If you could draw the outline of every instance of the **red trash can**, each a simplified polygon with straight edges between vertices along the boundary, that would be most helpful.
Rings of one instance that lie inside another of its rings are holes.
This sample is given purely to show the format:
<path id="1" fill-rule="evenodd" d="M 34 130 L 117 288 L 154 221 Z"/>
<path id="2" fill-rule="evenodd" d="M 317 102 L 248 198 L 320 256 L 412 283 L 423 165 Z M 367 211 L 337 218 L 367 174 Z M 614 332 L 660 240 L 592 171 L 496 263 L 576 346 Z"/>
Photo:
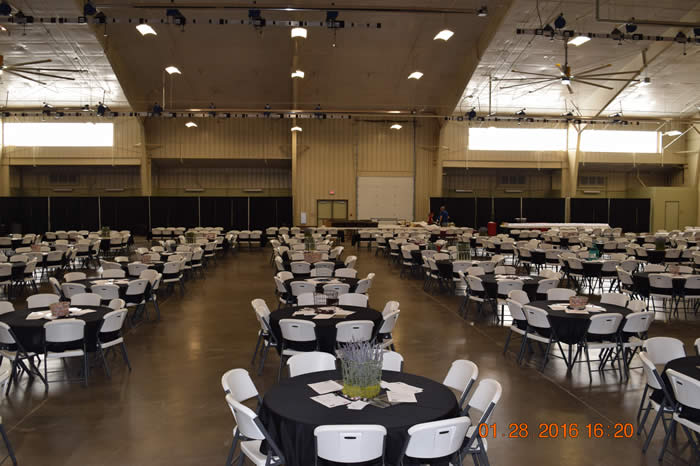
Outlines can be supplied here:
<path id="1" fill-rule="evenodd" d="M 487 231 L 489 236 L 496 236 L 497 234 L 497 226 L 496 222 L 491 221 L 487 223 Z"/>

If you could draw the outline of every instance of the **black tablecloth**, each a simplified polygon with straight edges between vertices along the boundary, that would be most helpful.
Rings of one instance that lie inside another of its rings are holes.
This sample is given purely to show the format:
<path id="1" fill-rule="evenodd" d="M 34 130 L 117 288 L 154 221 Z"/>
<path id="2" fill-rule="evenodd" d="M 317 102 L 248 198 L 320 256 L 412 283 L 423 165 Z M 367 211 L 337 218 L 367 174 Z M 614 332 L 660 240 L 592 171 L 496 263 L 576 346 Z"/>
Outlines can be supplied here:
<path id="1" fill-rule="evenodd" d="M 283 281 L 288 293 L 292 293 L 291 286 L 291 282 L 296 281 L 306 281 L 315 280 L 327 278 L 331 278 L 346 284 L 350 285 L 350 292 L 354 292 L 359 281 L 360 280 L 356 278 L 334 277 L 316 277 L 312 278 L 304 278 L 300 280 L 295 278 Z M 316 284 L 316 293 L 323 293 L 323 286 L 330 283 L 326 282 Z"/>
<path id="2" fill-rule="evenodd" d="M 315 442 L 313 432 L 317 426 L 331 424 L 381 424 L 387 429 L 386 450 L 386 464 L 392 465 L 396 464 L 408 435 L 407 430 L 415 424 L 451 418 L 458 415 L 459 409 L 455 395 L 446 386 L 434 381 L 420 376 L 397 372 L 383 372 L 382 379 L 389 382 L 399 381 L 423 388 L 423 392 L 416 395 L 418 404 L 400 404 L 381 409 L 370 405 L 359 411 L 349 410 L 345 407 L 327 408 L 309 398 L 317 394 L 306 384 L 329 380 L 338 380 L 342 375 L 336 371 L 325 371 L 286 379 L 269 390 L 265 395 L 259 416 L 271 436 L 286 456 L 286 466 L 310 466 L 314 464 Z"/>
<path id="3" fill-rule="evenodd" d="M 27 352 L 32 352 L 43 353 L 44 349 L 43 343 L 44 339 L 44 332 L 43 325 L 50 321 L 45 319 L 31 320 L 26 319 L 30 312 L 49 310 L 48 306 L 29 310 L 17 310 L 0 316 L 0 320 L 10 326 L 17 339 Z M 104 315 L 113 310 L 109 307 L 79 306 L 73 306 L 73 307 L 94 309 L 97 312 L 86 314 L 81 316 L 69 317 L 86 321 L 85 332 L 86 345 L 89 352 L 96 349 L 97 334 L 101 325 Z"/>
<path id="4" fill-rule="evenodd" d="M 569 314 L 564 311 L 556 311 L 549 308 L 549 304 L 561 304 L 563 301 L 532 301 L 529 305 L 545 310 L 548 314 L 550 323 L 556 335 L 561 342 L 572 345 L 581 341 L 588 328 L 590 317 L 602 313 L 578 314 Z M 607 310 L 605 312 L 621 313 L 625 317 L 633 311 L 622 307 L 609 304 L 597 304 Z"/>
<path id="5" fill-rule="evenodd" d="M 524 277 L 517 277 L 523 281 L 523 289 L 527 294 L 531 301 L 536 301 L 537 299 L 536 292 L 540 281 L 544 279 L 544 277 L 534 276 L 527 276 L 529 279 L 522 280 Z M 487 274 L 480 277 L 485 290 L 488 296 L 494 299 L 498 298 L 497 297 L 498 280 L 494 274 Z"/>
<path id="6" fill-rule="evenodd" d="M 354 311 L 354 313 L 344 318 L 318 319 L 313 320 L 312 316 L 293 316 L 292 314 L 297 310 L 304 308 L 323 307 L 321 306 L 307 306 L 297 307 L 295 306 L 281 309 L 270 313 L 270 327 L 277 340 L 281 345 L 281 332 L 279 324 L 279 320 L 289 318 L 306 320 L 310 320 L 316 324 L 316 332 L 320 350 L 326 352 L 333 354 L 335 353 L 335 338 L 336 332 L 335 325 L 340 322 L 355 320 L 369 320 L 373 321 L 375 326 L 374 331 L 375 335 L 379 328 L 383 320 L 382 313 L 373 309 L 351 306 L 338 306 L 345 310 Z"/>
<path id="7" fill-rule="evenodd" d="M 674 370 L 697 380 L 700 380 L 700 356 L 689 356 L 673 360 L 667 363 L 661 376 L 664 383 L 667 388 L 669 394 L 675 403 L 676 402 L 673 390 L 666 372 L 670 369 Z M 683 411 L 683 417 L 700 424 L 700 409 L 685 408 Z M 658 403 L 663 402 L 663 391 L 657 390 L 652 394 L 651 398 Z"/>
<path id="8" fill-rule="evenodd" d="M 635 291 L 643 297 L 649 297 L 650 287 L 649 276 L 650 272 L 637 272 L 632 275 Z M 674 277 L 672 281 L 673 285 L 673 290 L 676 295 L 682 295 L 686 279 L 683 277 Z"/>

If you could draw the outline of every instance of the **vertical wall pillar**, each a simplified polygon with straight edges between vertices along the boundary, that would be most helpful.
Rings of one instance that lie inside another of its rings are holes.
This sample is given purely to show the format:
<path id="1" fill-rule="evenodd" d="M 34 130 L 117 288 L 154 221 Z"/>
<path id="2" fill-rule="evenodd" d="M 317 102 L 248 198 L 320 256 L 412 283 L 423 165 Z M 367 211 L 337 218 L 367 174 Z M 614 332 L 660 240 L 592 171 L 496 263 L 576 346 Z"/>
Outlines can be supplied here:
<path id="1" fill-rule="evenodd" d="M 297 146 L 297 131 L 291 131 L 291 148 L 292 170 L 292 204 L 293 212 L 292 221 L 293 225 L 300 225 L 300 211 L 299 200 L 300 198 L 298 190 L 299 188 L 298 173 Z"/>
<path id="2" fill-rule="evenodd" d="M 8 159 L 4 149 L 4 120 L 0 120 L 0 197 L 6 197 L 10 196 L 10 167 Z"/>
<path id="3" fill-rule="evenodd" d="M 140 136 L 141 144 L 140 179 L 140 188 L 141 196 L 152 196 L 152 162 L 150 154 L 147 148 L 148 147 L 145 127 L 143 119 L 139 119 Z"/>

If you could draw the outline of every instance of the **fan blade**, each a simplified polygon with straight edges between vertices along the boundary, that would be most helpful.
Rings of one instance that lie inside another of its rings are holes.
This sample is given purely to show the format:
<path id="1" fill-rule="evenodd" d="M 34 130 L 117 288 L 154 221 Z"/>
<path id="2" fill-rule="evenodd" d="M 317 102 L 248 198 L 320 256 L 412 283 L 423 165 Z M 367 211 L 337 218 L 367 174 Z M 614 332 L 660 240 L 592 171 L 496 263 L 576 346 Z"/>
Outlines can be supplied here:
<path id="1" fill-rule="evenodd" d="M 520 71 L 513 69 L 512 72 L 517 73 L 528 75 L 539 76 L 551 78 L 554 78 L 558 76 L 553 76 L 549 74 L 538 73 L 530 72 Z"/>
<path id="2" fill-rule="evenodd" d="M 570 94 L 574 94 L 574 92 L 571 86 L 569 85 L 567 85 L 567 88 Z"/>
<path id="3" fill-rule="evenodd" d="M 612 81 L 633 82 L 638 82 L 641 81 L 637 79 L 625 78 L 591 78 L 583 76 L 583 77 L 578 76 L 575 78 L 582 79 L 593 81 Z"/>
<path id="4" fill-rule="evenodd" d="M 39 60 L 27 62 L 18 63 L 9 65 L 5 65 L 8 67 L 13 67 L 29 65 L 45 63 L 53 62 L 52 61 L 51 59 L 45 59 L 43 60 Z"/>
<path id="5" fill-rule="evenodd" d="M 603 88 L 608 90 L 612 90 L 614 88 L 586 81 L 576 79 L 575 82 L 579 83 L 593 86 Z"/>
<path id="6" fill-rule="evenodd" d="M 46 83 L 42 82 L 27 76 L 25 76 L 21 74 L 14 71 L 8 70 L 3 70 L 6 72 L 10 74 L 16 75 L 20 77 L 37 83 L 41 85 L 46 85 Z"/>
<path id="7" fill-rule="evenodd" d="M 18 67 L 11 65 L 4 68 L 5 69 L 12 69 L 18 71 L 24 71 L 28 70 L 39 71 L 54 71 L 79 73 L 83 72 L 87 72 L 87 70 L 80 69 L 76 70 L 74 69 L 54 68 L 34 67 L 32 68 Z"/>
<path id="8" fill-rule="evenodd" d="M 32 71 L 25 69 L 23 70 L 19 70 L 23 73 L 27 73 L 46 77 L 51 77 L 66 80 L 75 80 L 75 78 L 67 77 L 51 74 L 38 72 L 36 71 Z M 14 70 L 7 70 L 7 69 L 4 71 L 11 72 Z M 14 69 L 15 73 L 18 71 Z"/>
<path id="9" fill-rule="evenodd" d="M 554 78 L 556 77 L 552 76 L 548 78 L 536 78 L 532 77 L 520 78 L 510 78 L 498 79 L 499 83 L 501 81 L 530 81 L 542 79 L 556 79 Z"/>
<path id="10" fill-rule="evenodd" d="M 528 94 L 534 93 L 546 88 L 556 83 L 558 81 L 554 80 L 542 86 L 532 90 L 528 91 Z"/>
<path id="11" fill-rule="evenodd" d="M 601 69 L 607 68 L 612 66 L 611 64 L 608 64 L 600 66 L 581 72 L 580 74 L 585 74 L 600 70 Z"/>
<path id="12" fill-rule="evenodd" d="M 589 78 L 587 77 L 591 77 L 608 76 L 627 74 L 635 74 L 640 72 L 638 71 L 631 71 L 627 72 L 615 72 L 607 73 L 593 74 L 589 74 L 583 73 L 577 74 L 577 76 Z"/>
<path id="13" fill-rule="evenodd" d="M 524 86 L 530 85 L 541 84 L 541 83 L 550 81 L 553 82 L 559 79 L 557 78 L 549 78 L 551 79 L 534 80 L 530 82 L 526 83 L 517 84 L 508 86 L 503 86 L 499 88 L 502 89 L 507 89 Z"/>

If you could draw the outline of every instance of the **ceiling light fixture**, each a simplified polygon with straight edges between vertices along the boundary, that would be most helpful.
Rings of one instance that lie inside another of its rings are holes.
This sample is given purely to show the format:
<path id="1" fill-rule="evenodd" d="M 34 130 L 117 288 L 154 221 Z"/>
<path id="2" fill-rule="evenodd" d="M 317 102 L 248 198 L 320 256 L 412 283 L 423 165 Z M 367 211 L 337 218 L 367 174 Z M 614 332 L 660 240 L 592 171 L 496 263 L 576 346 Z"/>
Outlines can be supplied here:
<path id="1" fill-rule="evenodd" d="M 454 34 L 454 32 L 448 29 L 444 29 L 437 34 L 435 35 L 434 40 L 441 40 L 446 41 L 450 39 Z"/>
<path id="2" fill-rule="evenodd" d="M 564 17 L 563 18 L 563 13 L 559 13 L 561 14 L 554 20 L 554 27 L 557 29 L 561 29 L 566 26 L 566 21 Z"/>
<path id="3" fill-rule="evenodd" d="M 188 128 L 195 128 L 199 126 L 195 123 L 196 122 L 190 121 L 185 124 L 185 126 Z"/>
<path id="4" fill-rule="evenodd" d="M 12 11 L 12 7 L 8 4 L 6 0 L 2 0 L 0 3 L 0 16 L 7 16 L 11 15 Z"/>
<path id="5" fill-rule="evenodd" d="M 302 132 L 303 130 L 302 128 L 298 126 L 295 126 L 291 128 L 291 131 L 294 132 Z"/>
<path id="6" fill-rule="evenodd" d="M 488 10 L 487 6 L 484 5 L 476 10 L 477 14 L 477 16 L 482 17 L 487 17 L 488 15 Z"/>
<path id="7" fill-rule="evenodd" d="M 388 112 L 388 113 L 393 114 L 398 114 L 402 112 L 398 110 L 391 110 L 389 111 Z"/>
<path id="8" fill-rule="evenodd" d="M 177 67 L 173 66 L 169 66 L 165 68 L 165 70 L 166 72 L 171 75 L 174 74 L 181 74 L 181 72 Z"/>
<path id="9" fill-rule="evenodd" d="M 291 73 L 291 78 L 304 78 L 305 74 L 304 72 L 300 70 L 297 70 Z"/>
<path id="10" fill-rule="evenodd" d="M 419 71 L 413 71 L 408 77 L 408 79 L 413 79 L 418 80 L 422 78 L 423 77 L 423 73 Z"/>
<path id="11" fill-rule="evenodd" d="M 402 129 L 402 125 L 398 124 L 394 124 L 389 128 L 394 130 L 398 130 Z"/>
<path id="12" fill-rule="evenodd" d="M 303 38 L 307 38 L 307 29 L 306 29 L 302 27 L 296 27 L 291 29 L 291 37 L 294 38 L 298 37 Z"/>
<path id="13" fill-rule="evenodd" d="M 84 16 L 92 16 L 96 14 L 97 13 L 97 9 L 91 0 L 89 0 L 84 4 L 83 11 Z"/>
<path id="14" fill-rule="evenodd" d="M 578 36 L 574 38 L 570 40 L 569 40 L 567 44 L 570 45 L 578 46 L 582 45 L 591 40 L 591 38 L 586 36 Z"/>
<path id="15" fill-rule="evenodd" d="M 678 130 L 672 130 L 664 133 L 662 134 L 665 136 L 679 136 L 684 133 Z"/>
<path id="16" fill-rule="evenodd" d="M 565 76 L 561 78 L 561 84 L 567 86 L 571 84 L 571 82 L 570 78 Z"/>
<path id="17" fill-rule="evenodd" d="M 147 24 L 140 24 L 135 27 L 142 36 L 151 35 L 157 35 L 156 31 L 149 25 Z"/>

